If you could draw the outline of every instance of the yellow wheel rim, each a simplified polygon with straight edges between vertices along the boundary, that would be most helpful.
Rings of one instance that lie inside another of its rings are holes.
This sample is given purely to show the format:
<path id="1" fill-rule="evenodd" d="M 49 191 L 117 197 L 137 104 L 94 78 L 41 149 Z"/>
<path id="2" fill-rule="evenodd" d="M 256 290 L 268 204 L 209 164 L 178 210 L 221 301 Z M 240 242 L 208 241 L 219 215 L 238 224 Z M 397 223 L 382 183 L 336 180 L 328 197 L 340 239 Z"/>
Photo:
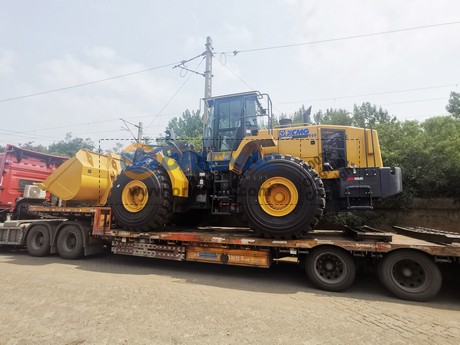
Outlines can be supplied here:
<path id="1" fill-rule="evenodd" d="M 137 180 L 133 180 L 127 184 L 124 188 L 122 192 L 122 202 L 126 210 L 133 213 L 141 211 L 147 203 L 148 199 L 148 191 L 146 185 L 141 181 Z"/>
<path id="2" fill-rule="evenodd" d="M 259 190 L 258 197 L 259 204 L 266 213 L 273 216 L 279 217 L 287 215 L 294 210 L 298 201 L 298 194 L 297 189 L 291 181 L 282 177 L 275 177 L 267 180 L 262 184 Z"/>

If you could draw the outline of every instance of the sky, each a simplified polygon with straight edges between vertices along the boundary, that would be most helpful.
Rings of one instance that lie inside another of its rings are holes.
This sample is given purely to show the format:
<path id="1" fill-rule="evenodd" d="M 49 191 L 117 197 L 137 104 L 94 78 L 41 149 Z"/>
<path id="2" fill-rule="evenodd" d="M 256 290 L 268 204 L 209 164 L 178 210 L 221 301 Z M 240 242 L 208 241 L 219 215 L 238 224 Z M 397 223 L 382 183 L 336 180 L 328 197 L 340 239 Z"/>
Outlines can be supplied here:
<path id="1" fill-rule="evenodd" d="M 313 112 L 338 107 L 352 112 L 354 106 L 367 102 L 381 106 L 400 120 L 424 120 L 430 117 L 448 114 L 445 109 L 451 91 L 460 92 L 460 10 L 460 2 L 456 0 L 357 1 L 243 0 L 98 1 L 78 0 L 0 0 L 0 145 L 28 143 L 47 145 L 64 139 L 69 131 L 73 137 L 89 138 L 104 150 L 113 147 L 117 140 L 123 143 L 132 136 L 120 118 L 134 124 L 143 123 L 145 136 L 154 137 L 161 136 L 169 120 L 187 110 L 198 110 L 204 93 L 204 77 L 172 67 L 181 62 L 204 53 L 207 36 L 212 37 L 214 50 L 212 92 L 214 96 L 254 90 L 269 94 L 274 106 L 274 114 L 291 114 L 303 105 L 312 107 Z M 190 69 L 203 74 L 205 65 L 201 57 L 185 64 Z M 135 136 L 138 128 L 128 124 Z M 287 45 L 294 46 L 259 50 Z M 397 31 L 424 26 L 420 29 Z"/>

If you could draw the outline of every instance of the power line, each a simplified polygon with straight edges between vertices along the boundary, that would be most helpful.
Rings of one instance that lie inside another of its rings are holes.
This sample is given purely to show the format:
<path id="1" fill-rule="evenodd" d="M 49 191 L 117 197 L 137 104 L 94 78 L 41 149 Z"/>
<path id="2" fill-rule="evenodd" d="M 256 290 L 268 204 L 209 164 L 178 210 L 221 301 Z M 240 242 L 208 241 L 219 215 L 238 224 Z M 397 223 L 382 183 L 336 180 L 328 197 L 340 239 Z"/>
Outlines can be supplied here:
<path id="1" fill-rule="evenodd" d="M 152 120 L 149 124 L 149 125 L 145 127 L 144 132 L 146 131 L 155 120 L 155 119 L 159 117 L 161 113 L 169 104 L 179 92 L 185 85 L 188 81 L 194 74 L 191 73 L 190 75 L 179 88 L 160 111 Z M 201 64 L 204 61 L 205 57 L 203 57 L 198 65 L 195 69 L 196 70 Z"/>
<path id="2" fill-rule="evenodd" d="M 146 72 L 154 70 L 159 69 L 177 64 L 177 62 L 172 63 L 160 66 L 142 70 L 125 74 L 112 77 L 98 80 L 80 84 L 75 85 L 56 89 L 46 91 L 27 95 L 9 98 L 5 99 L 1 99 L 0 102 L 5 102 L 15 100 L 47 94 L 79 87 L 85 86 L 98 83 L 112 80 L 129 76 Z"/>
<path id="3" fill-rule="evenodd" d="M 402 90 L 390 91 L 381 92 L 365 94 L 346 96 L 333 97 L 329 98 L 317 99 L 301 101 L 294 101 L 290 102 L 276 103 L 276 105 L 292 104 L 299 103 L 317 102 L 322 101 L 327 101 L 341 99 L 360 97 L 379 95 L 397 93 L 401 93 L 405 92 L 425 90 L 432 89 L 450 87 L 459 85 L 457 84 L 459 83 L 455 84 L 451 84 L 438 86 L 434 86 L 419 88 L 406 89 Z"/>
<path id="4" fill-rule="evenodd" d="M 328 39 L 301 43 L 284 45 L 275 46 L 259 48 L 240 50 L 228 51 L 222 53 L 229 54 L 234 54 L 234 56 L 240 53 L 259 51 L 277 49 L 292 47 L 330 42 L 345 40 L 349 40 L 359 38 L 375 36 L 379 35 L 390 34 L 400 32 L 410 31 L 435 27 L 451 25 L 460 24 L 460 20 L 455 22 L 451 22 L 435 24 L 413 27 L 401 29 L 385 31 L 381 32 L 364 34 Z"/>

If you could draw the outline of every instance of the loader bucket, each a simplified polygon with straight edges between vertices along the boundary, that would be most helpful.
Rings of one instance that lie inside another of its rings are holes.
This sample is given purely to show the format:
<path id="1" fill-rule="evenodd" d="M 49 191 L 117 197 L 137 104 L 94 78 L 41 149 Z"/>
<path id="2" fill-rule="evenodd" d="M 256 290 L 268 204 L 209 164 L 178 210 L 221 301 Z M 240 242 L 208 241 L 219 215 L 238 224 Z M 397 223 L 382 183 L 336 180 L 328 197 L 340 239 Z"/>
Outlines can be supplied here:
<path id="1" fill-rule="evenodd" d="M 116 177 L 121 171 L 119 155 L 109 153 L 105 155 L 82 149 L 75 156 L 64 163 L 49 176 L 46 180 L 41 183 L 35 183 L 38 187 L 51 193 L 63 200 L 80 200 L 85 201 L 94 206 L 102 206 L 106 204 L 107 200 L 112 184 Z"/>

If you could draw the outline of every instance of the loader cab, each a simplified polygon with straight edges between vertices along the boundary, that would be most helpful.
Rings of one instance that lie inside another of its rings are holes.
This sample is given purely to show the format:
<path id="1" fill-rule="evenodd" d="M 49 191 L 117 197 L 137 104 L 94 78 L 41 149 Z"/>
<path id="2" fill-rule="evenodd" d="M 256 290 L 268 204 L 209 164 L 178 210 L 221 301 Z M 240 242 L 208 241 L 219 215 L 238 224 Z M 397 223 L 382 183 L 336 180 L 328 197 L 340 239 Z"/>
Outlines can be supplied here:
<path id="1" fill-rule="evenodd" d="M 262 95 L 256 92 L 244 93 L 224 96 L 206 99 L 205 101 L 210 110 L 209 117 L 205 127 L 203 138 L 203 150 L 208 151 L 219 152 L 232 151 L 236 150 L 245 137 L 257 135 L 259 128 L 259 123 L 263 122 L 262 117 L 267 116 L 268 112 L 262 106 L 259 100 Z"/>

